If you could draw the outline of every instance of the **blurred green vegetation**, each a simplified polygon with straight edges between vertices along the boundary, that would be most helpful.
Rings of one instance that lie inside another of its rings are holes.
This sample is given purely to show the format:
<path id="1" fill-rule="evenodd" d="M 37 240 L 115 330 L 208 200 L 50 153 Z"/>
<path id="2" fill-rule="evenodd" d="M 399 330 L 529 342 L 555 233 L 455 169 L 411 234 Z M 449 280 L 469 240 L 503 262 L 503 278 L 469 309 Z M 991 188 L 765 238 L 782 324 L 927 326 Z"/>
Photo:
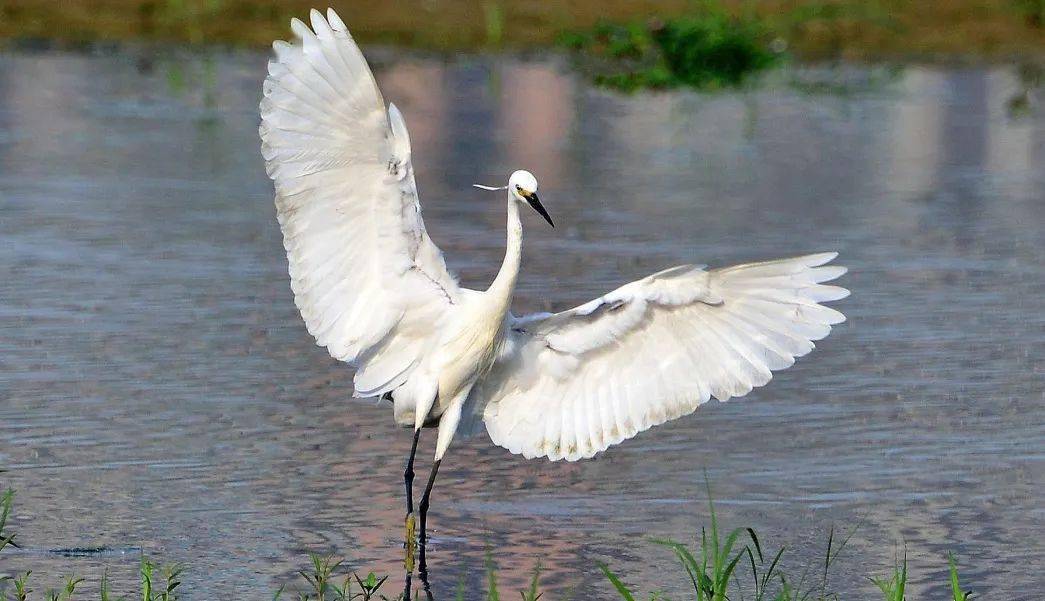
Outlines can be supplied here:
<path id="1" fill-rule="evenodd" d="M 710 89 L 739 85 L 750 75 L 778 63 L 779 54 L 772 49 L 774 42 L 770 41 L 770 31 L 760 19 L 733 16 L 718 2 L 706 1 L 690 14 L 665 20 L 626 24 L 601 23 L 586 32 L 566 32 L 560 36 L 558 43 L 579 53 L 597 83 L 626 91 L 644 88 L 667 88 L 681 86 Z"/>
<path id="2" fill-rule="evenodd" d="M 1045 0 L 1013 0 L 1014 9 L 1021 13 L 1029 26 L 1040 29 L 1045 23 Z"/>
<path id="3" fill-rule="evenodd" d="M 738 20 L 763 24 L 796 57 L 866 59 L 1042 56 L 1045 52 L 1045 0 L 722 0 L 723 12 Z M 600 23 L 642 23 L 654 19 L 694 27 L 687 19 L 701 3 L 688 0 L 576 0 L 571 2 L 534 0 L 404 0 L 390 3 L 381 0 L 330 0 L 362 43 L 385 43 L 440 50 L 528 49 L 551 46 L 563 31 L 584 31 Z M 68 44 L 138 41 L 261 47 L 289 35 L 287 24 L 291 16 L 306 17 L 309 7 L 327 5 L 313 0 L 65 0 L 59 3 L 34 0 L 0 0 L 0 39 Z"/>

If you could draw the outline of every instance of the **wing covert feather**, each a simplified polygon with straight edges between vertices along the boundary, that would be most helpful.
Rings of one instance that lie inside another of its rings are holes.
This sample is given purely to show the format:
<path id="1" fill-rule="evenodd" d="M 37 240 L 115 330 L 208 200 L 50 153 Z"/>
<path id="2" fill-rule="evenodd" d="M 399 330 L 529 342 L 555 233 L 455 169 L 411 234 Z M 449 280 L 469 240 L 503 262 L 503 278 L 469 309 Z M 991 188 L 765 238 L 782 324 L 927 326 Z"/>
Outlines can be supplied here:
<path id="1" fill-rule="evenodd" d="M 841 313 L 819 303 L 847 297 L 845 288 L 824 284 L 844 274 L 845 268 L 827 265 L 837 253 L 826 253 L 707 271 L 697 266 L 679 266 L 626 285 L 585 305 L 557 314 L 517 318 L 507 347 L 476 395 L 476 404 L 493 442 L 523 456 L 571 460 L 584 459 L 651 427 L 690 413 L 712 397 L 723 401 L 746 394 L 770 381 L 773 371 L 787 368 L 845 319 Z"/>

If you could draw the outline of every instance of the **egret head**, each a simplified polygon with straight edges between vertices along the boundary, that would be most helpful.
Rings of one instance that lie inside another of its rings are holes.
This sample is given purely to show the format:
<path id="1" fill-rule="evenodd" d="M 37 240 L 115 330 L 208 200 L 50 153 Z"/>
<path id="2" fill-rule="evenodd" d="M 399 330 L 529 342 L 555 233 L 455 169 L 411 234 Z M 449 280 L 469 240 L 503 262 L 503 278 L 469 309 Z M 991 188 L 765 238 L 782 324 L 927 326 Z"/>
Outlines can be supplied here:
<path id="1" fill-rule="evenodd" d="M 537 180 L 533 174 L 525 170 L 517 170 L 509 176 L 508 186 L 509 194 L 517 201 L 526 203 L 537 212 L 554 228 L 554 223 L 537 196 L 538 184 Z"/>
<path id="2" fill-rule="evenodd" d="M 491 187 L 473 183 L 474 187 L 487 190 L 508 190 L 509 197 L 515 201 L 527 204 L 537 212 L 554 228 L 554 223 L 537 196 L 538 183 L 534 175 L 526 170 L 517 170 L 510 175 L 507 187 Z"/>

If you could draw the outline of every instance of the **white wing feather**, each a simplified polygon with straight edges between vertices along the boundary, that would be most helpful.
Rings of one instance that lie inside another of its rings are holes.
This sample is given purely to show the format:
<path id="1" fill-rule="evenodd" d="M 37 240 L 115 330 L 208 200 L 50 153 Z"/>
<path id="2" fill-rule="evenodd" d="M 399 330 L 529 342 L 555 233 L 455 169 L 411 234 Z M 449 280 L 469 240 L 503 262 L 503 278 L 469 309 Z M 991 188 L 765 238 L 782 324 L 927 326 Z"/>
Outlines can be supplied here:
<path id="1" fill-rule="evenodd" d="M 276 42 L 263 89 L 260 132 L 267 171 L 275 184 L 278 218 L 284 237 L 295 300 L 309 331 L 335 358 L 358 365 L 355 381 L 357 397 L 379 394 L 402 384 L 416 364 L 438 322 L 457 301 L 460 291 L 424 227 L 411 163 L 409 138 L 403 118 L 393 105 L 387 110 L 367 63 L 341 19 L 330 9 L 325 20 L 315 9 L 311 13 L 312 30 L 295 18 L 291 24 L 297 43 Z"/>
<path id="2" fill-rule="evenodd" d="M 843 314 L 819 303 L 848 297 L 846 289 L 822 284 L 843 275 L 846 268 L 826 265 L 837 253 L 825 253 L 789 259 L 749 264 L 709 271 L 697 266 L 679 266 L 626 285 L 594 301 L 563 313 L 521 318 L 514 323 L 512 334 L 493 369 L 475 395 L 478 403 L 486 402 L 482 416 L 493 442 L 527 458 L 543 456 L 553 460 L 587 458 L 646 429 L 690 413 L 713 396 L 722 401 L 743 395 L 771 380 L 773 370 L 784 369 L 814 348 L 813 341 L 826 337 L 832 326 L 845 320 Z"/>

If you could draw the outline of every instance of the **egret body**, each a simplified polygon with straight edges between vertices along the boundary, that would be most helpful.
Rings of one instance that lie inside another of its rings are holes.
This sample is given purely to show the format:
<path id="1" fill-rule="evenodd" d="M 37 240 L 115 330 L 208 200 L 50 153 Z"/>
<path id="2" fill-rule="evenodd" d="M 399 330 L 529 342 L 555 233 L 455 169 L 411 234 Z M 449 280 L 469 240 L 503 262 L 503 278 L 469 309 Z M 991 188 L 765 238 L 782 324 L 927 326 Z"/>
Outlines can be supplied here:
<path id="1" fill-rule="evenodd" d="M 847 297 L 846 289 L 827 284 L 846 271 L 828 264 L 837 254 L 823 253 L 710 270 L 698 265 L 683 265 L 658 272 L 570 310 L 517 317 L 510 310 L 521 258 L 522 232 L 520 208 L 526 204 L 555 226 L 538 197 L 538 180 L 527 171 L 514 171 L 503 188 L 506 197 L 507 246 L 501 268 L 485 292 L 461 287 L 447 269 L 441 252 L 426 233 L 415 183 L 410 143 L 404 118 L 392 103 L 386 107 L 366 61 L 341 20 L 332 9 L 325 17 L 313 9 L 310 28 L 296 18 L 291 24 L 296 43 L 275 42 L 260 108 L 262 153 L 274 184 L 277 215 L 284 238 L 295 302 L 311 335 L 335 357 L 355 367 L 354 396 L 389 398 L 396 423 L 413 428 L 414 435 L 405 473 L 408 533 L 413 528 L 413 463 L 423 425 L 438 425 L 434 465 L 419 507 L 422 570 L 430 494 L 441 461 L 456 433 L 485 429 L 493 442 L 525 457 L 572 461 L 589 457 L 658 424 L 688 414 L 712 397 L 723 401 L 746 394 L 813 349 L 845 316 L 821 303 Z"/>

